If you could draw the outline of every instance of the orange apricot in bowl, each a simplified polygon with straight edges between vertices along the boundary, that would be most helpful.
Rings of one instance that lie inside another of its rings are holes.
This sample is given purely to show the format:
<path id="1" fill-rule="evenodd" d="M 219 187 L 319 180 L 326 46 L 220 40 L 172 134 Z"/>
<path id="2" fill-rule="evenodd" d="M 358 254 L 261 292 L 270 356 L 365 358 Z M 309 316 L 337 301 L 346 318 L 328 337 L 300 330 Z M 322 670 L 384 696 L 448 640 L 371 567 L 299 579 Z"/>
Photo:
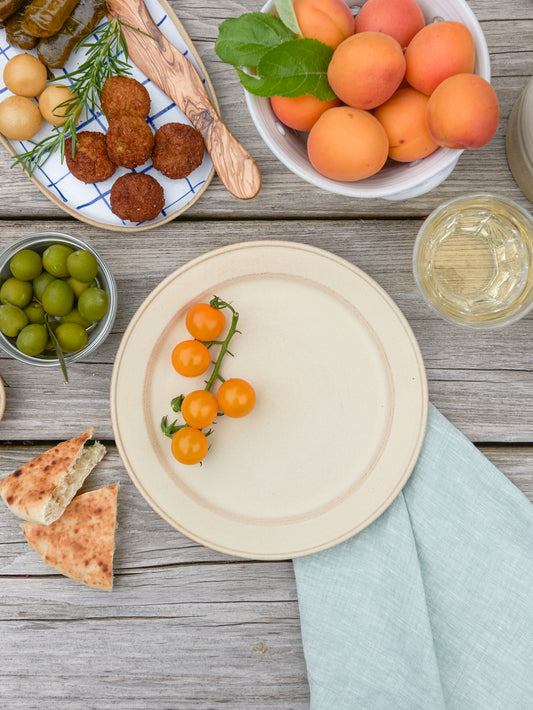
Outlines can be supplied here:
<path id="1" fill-rule="evenodd" d="M 490 83 L 478 75 L 466 73 L 452 76 L 442 82 L 435 90 L 429 98 L 426 117 L 429 131 L 435 141 L 441 146 L 454 149 L 477 148 L 481 147 L 490 141 L 497 130 L 499 118 L 499 105 L 497 95 Z"/>
<path id="2" fill-rule="evenodd" d="M 439 147 L 430 134 L 426 122 L 426 110 L 429 98 L 424 94 L 411 88 L 404 88 L 399 90 L 386 102 L 372 112 L 385 129 L 389 142 L 389 157 L 400 162 L 410 162 L 426 157 Z"/>
<path id="3" fill-rule="evenodd" d="M 420 8 L 414 0 L 367 0 L 355 17 L 355 33 L 369 31 L 380 32 L 388 35 L 397 40 L 402 47 L 406 47 L 414 36 L 425 26 L 424 16 Z"/>
<path id="4" fill-rule="evenodd" d="M 323 113 L 328 109 L 339 105 L 340 101 L 337 99 L 326 101 L 322 101 L 312 95 L 303 95 L 303 96 L 292 98 L 277 96 L 273 96 L 270 100 L 272 109 L 279 120 L 287 126 L 296 130 L 303 131 L 309 131 Z"/>
<path id="5" fill-rule="evenodd" d="M 354 19 L 349 8 L 343 0 L 294 0 L 293 6 L 300 29 L 304 38 L 314 38 L 330 46 L 334 49 L 345 39 L 354 33 Z"/>
<path id="6" fill-rule="evenodd" d="M 389 145 L 385 130 L 380 123 L 370 112 L 346 106 L 340 106 L 329 109 L 319 118 L 310 131 L 307 144 L 308 157 L 314 169 L 322 175 L 331 179 L 346 182 L 361 180 L 377 173 L 383 166 L 387 158 Z"/>
<path id="7" fill-rule="evenodd" d="M 390 36 L 377 32 L 362 32 L 349 37 L 340 44 L 334 52 L 328 68 L 328 81 L 335 95 L 344 103 L 355 108 L 366 109 L 375 108 L 389 99 L 399 86 L 404 76 L 406 64 L 403 51 L 399 43 Z"/>
<path id="8" fill-rule="evenodd" d="M 463 23 L 451 21 L 441 21 L 428 24 L 416 34 L 409 44 L 405 52 L 406 66 L 406 79 L 411 86 L 425 94 L 430 95 L 440 83 L 449 77 L 456 74 L 473 72 L 475 61 L 475 45 L 469 29 Z"/>

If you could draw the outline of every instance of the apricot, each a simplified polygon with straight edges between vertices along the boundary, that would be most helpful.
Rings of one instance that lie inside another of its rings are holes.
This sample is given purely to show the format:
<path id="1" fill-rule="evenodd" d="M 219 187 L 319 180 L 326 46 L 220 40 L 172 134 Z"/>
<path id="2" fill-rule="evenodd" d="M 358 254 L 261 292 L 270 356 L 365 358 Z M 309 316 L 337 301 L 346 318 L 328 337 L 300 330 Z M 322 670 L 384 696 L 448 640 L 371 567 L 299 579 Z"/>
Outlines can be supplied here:
<path id="1" fill-rule="evenodd" d="M 342 102 L 356 108 L 367 109 L 375 108 L 390 98 L 402 81 L 405 71 L 405 62 L 403 50 L 398 42 L 390 36 L 376 32 L 361 32 L 346 39 L 335 50 L 328 68 L 328 80 L 333 91 Z"/>
<path id="2" fill-rule="evenodd" d="M 471 34 L 467 27 L 462 23 L 450 21 L 433 22 L 426 26 L 418 32 L 408 45 L 405 55 L 406 63 L 406 79 L 411 86 L 425 94 L 430 95 L 440 83 L 449 77 L 456 74 L 473 72 L 475 60 L 475 45 Z"/>
<path id="3" fill-rule="evenodd" d="M 434 140 L 443 147 L 458 149 L 481 147 L 490 141 L 497 129 L 499 120 L 499 105 L 496 93 L 489 82 L 477 75 L 465 73 L 449 77 L 440 84 L 429 98 L 427 107 L 426 118 L 429 131 Z"/>
<path id="4" fill-rule="evenodd" d="M 300 29 L 304 38 L 314 38 L 330 46 L 334 49 L 345 39 L 354 33 L 354 19 L 350 10 L 343 0 L 294 0 L 293 6 Z"/>
<path id="5" fill-rule="evenodd" d="M 307 148 L 310 162 L 317 171 L 330 179 L 342 181 L 357 181 L 368 177 L 378 172 L 386 161 L 388 152 L 388 140 L 384 128 L 372 114 L 366 111 L 345 106 L 330 108 L 316 121 L 309 134 Z"/>
<path id="6" fill-rule="evenodd" d="M 278 96 L 274 96 L 270 99 L 272 108 L 278 119 L 287 126 L 296 130 L 303 131 L 309 131 L 321 115 L 328 109 L 339 105 L 340 101 L 337 99 L 326 101 L 322 101 L 312 95 L 304 95 L 296 98 L 290 98 Z"/>
<path id="7" fill-rule="evenodd" d="M 425 21 L 422 11 L 414 0 L 367 0 L 360 10 L 355 19 L 355 33 L 370 31 L 381 32 L 392 37 L 398 41 L 402 47 L 406 47 L 417 32 L 425 26 Z"/>
<path id="8" fill-rule="evenodd" d="M 399 89 L 386 103 L 374 110 L 374 114 L 386 131 L 389 143 L 389 157 L 400 162 L 409 162 L 423 158 L 437 149 L 438 145 L 430 134 L 426 124 L 426 110 L 429 98 L 425 95 L 411 88 Z"/>

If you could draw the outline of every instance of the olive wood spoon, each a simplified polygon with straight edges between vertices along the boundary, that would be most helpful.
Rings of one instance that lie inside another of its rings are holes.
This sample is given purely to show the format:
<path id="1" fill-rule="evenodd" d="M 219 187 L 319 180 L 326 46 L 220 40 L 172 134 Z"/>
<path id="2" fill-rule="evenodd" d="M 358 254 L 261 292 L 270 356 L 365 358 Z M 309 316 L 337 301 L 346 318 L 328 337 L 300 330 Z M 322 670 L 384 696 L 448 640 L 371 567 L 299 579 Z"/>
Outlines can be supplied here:
<path id="1" fill-rule="evenodd" d="M 124 23 L 122 27 L 131 59 L 142 72 L 164 91 L 185 114 L 202 136 L 219 177 L 229 192 L 241 199 L 251 199 L 259 192 L 261 185 L 261 176 L 255 161 L 222 122 L 210 101 L 199 74 L 191 63 L 160 31 L 151 18 L 143 0 L 108 0 L 109 16 L 118 18 Z M 130 27 L 142 30 L 138 32 Z M 142 32 L 147 33 L 150 37 L 145 36 Z"/>

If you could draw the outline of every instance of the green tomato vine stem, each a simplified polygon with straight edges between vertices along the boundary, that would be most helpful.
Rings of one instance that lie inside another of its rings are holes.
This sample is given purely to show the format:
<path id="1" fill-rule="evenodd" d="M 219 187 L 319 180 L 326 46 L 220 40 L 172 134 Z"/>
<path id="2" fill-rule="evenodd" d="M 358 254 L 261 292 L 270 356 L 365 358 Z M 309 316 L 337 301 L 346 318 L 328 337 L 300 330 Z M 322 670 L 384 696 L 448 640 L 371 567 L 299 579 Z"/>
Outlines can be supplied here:
<path id="1" fill-rule="evenodd" d="M 228 308 L 232 313 L 232 318 L 229 330 L 227 336 L 222 342 L 220 351 L 217 359 L 215 362 L 213 371 L 205 386 L 205 390 L 210 391 L 213 384 L 216 378 L 223 382 L 226 380 L 220 375 L 220 369 L 224 356 L 228 350 L 229 343 L 237 331 L 237 325 L 239 318 L 239 313 L 228 303 L 215 296 L 210 302 L 211 306 L 218 309 Z"/>
<path id="2" fill-rule="evenodd" d="M 232 314 L 232 318 L 228 332 L 224 340 L 200 341 L 209 348 L 213 345 L 221 345 L 219 355 L 214 363 L 214 367 L 210 377 L 206 383 L 205 390 L 210 391 L 216 379 L 224 383 L 225 379 L 220 373 L 220 369 L 223 359 L 226 354 L 233 355 L 228 349 L 230 343 L 234 335 L 241 332 L 237 328 L 239 317 L 239 313 L 228 303 L 216 296 L 209 302 L 212 307 L 220 310 L 226 308 L 230 310 Z M 166 414 L 162 419 L 160 424 L 161 430 L 167 437 L 172 438 L 175 433 L 181 429 L 186 428 L 189 424 L 178 424 L 176 420 L 169 424 Z M 184 398 L 184 394 L 174 397 L 171 401 L 171 407 L 174 412 L 180 412 L 182 403 Z M 205 435 L 207 436 L 212 434 L 211 428 Z M 217 416 L 222 415 L 219 412 Z"/>

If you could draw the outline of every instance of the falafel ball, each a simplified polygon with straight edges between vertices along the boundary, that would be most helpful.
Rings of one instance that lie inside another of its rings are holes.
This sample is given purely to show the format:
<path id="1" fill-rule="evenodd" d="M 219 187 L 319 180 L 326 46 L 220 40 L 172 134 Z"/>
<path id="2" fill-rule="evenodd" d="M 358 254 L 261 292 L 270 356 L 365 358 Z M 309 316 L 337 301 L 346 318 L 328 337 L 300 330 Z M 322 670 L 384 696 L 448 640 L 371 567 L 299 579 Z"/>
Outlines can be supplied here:
<path id="1" fill-rule="evenodd" d="M 150 127 L 143 118 L 137 116 L 121 115 L 110 120 L 106 138 L 107 151 L 110 159 L 116 164 L 131 169 L 143 164 L 150 158 L 154 143 L 154 135 Z"/>
<path id="2" fill-rule="evenodd" d="M 70 136 L 65 142 L 65 156 L 68 168 L 73 175 L 82 182 L 89 183 L 101 182 L 111 177 L 116 169 L 116 164 L 110 160 L 106 146 L 106 137 L 103 133 L 90 131 L 82 131 L 77 134 L 74 157 L 72 153 L 72 140 Z"/>
<path id="3" fill-rule="evenodd" d="M 135 115 L 143 118 L 147 118 L 150 108 L 150 96 L 145 86 L 133 78 L 121 76 L 112 76 L 107 78 L 103 85 L 100 97 L 102 110 L 109 120 L 121 115 Z"/>
<path id="4" fill-rule="evenodd" d="M 179 123 L 167 123 L 159 128 L 155 133 L 154 148 L 152 155 L 153 166 L 168 178 L 175 179 L 181 179 L 186 177 L 202 163 L 204 152 L 204 144 L 201 134 L 190 125 Z"/>
<path id="5" fill-rule="evenodd" d="M 162 187 L 156 179 L 146 173 L 128 173 L 118 178 L 114 183 L 110 192 L 110 202 L 112 212 L 124 220 L 135 222 L 142 222 L 155 219 L 164 207 L 164 192 Z"/>

